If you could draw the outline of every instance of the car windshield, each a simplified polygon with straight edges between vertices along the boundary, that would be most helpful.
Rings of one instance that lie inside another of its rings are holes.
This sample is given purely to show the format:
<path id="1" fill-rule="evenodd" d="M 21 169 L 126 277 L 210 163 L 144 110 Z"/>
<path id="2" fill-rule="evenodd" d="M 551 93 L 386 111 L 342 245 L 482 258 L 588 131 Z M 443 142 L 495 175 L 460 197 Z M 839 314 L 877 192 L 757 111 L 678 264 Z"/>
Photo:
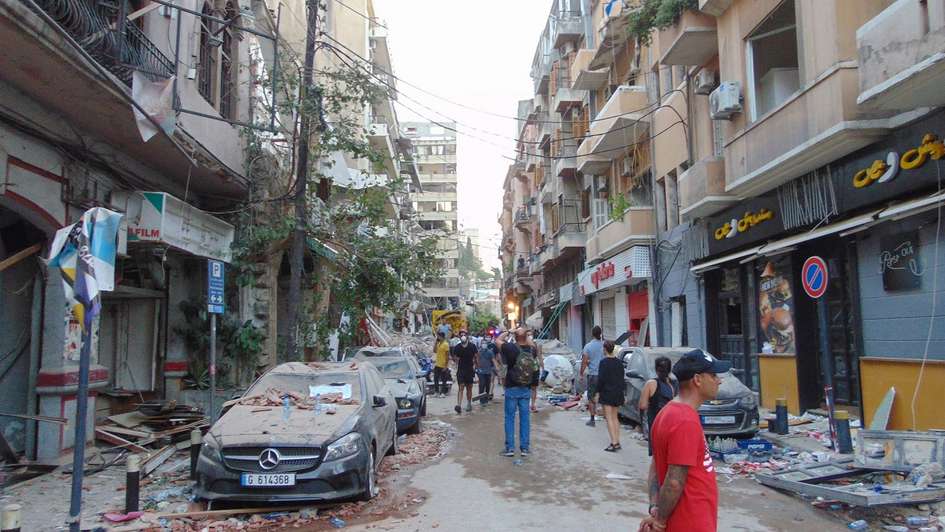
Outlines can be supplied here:
<path id="1" fill-rule="evenodd" d="M 372 348 L 363 348 L 357 352 L 357 356 L 368 357 L 400 357 L 404 355 L 400 350 L 396 349 Z"/>
<path id="2" fill-rule="evenodd" d="M 264 394 L 268 389 L 273 388 L 282 392 L 290 391 L 309 396 L 312 392 L 324 394 L 335 392 L 358 399 L 361 397 L 359 374 L 355 373 L 325 373 L 303 374 L 290 374 L 270 373 L 262 377 L 246 392 L 245 396 Z"/>
<path id="3" fill-rule="evenodd" d="M 403 358 L 398 359 L 391 359 L 374 361 L 374 365 L 384 378 L 405 378 L 410 376 L 411 372 L 411 368 L 407 359 Z"/>

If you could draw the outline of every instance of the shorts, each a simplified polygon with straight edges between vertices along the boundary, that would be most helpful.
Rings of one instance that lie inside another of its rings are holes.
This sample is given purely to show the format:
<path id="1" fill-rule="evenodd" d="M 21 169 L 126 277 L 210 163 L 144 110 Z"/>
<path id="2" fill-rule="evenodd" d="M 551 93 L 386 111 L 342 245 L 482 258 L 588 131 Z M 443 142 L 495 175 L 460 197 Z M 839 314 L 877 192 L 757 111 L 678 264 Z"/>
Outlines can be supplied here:
<path id="1" fill-rule="evenodd" d="M 474 381 L 474 376 L 475 374 L 473 370 L 466 371 L 459 369 L 456 375 L 456 379 L 458 384 L 467 384 L 471 385 Z"/>
<path id="2" fill-rule="evenodd" d="M 587 393 L 588 401 L 594 401 L 596 396 L 598 392 L 598 376 L 587 374 Z"/>

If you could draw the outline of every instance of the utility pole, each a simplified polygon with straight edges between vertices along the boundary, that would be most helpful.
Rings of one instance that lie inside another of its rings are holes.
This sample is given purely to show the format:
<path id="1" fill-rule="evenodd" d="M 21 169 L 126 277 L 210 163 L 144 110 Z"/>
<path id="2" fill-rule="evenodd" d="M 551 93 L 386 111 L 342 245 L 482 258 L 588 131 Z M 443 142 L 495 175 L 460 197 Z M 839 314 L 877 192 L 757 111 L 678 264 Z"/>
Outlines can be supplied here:
<path id="1" fill-rule="evenodd" d="M 316 46 L 318 0 L 306 0 L 307 12 L 307 32 L 302 83 L 300 89 L 301 95 L 299 140 L 296 175 L 296 194 L 294 200 L 296 224 L 293 234 L 290 259 L 290 278 L 287 310 L 288 334 L 286 346 L 289 360 L 301 360 L 297 338 L 297 332 L 302 299 L 301 292 L 306 242 L 307 214 L 307 183 L 309 168 L 309 156 L 312 112 L 320 112 L 320 101 L 317 109 L 312 109 L 309 100 L 313 93 L 314 73 L 314 61 Z"/>

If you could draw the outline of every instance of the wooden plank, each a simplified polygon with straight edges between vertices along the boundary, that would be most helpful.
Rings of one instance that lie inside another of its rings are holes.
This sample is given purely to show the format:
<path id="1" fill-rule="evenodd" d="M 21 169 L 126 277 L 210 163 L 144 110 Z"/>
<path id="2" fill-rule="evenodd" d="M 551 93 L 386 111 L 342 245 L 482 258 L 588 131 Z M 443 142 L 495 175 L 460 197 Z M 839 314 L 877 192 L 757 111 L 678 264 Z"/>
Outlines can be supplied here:
<path id="1" fill-rule="evenodd" d="M 95 438 L 110 443 L 116 446 L 126 448 L 133 451 L 141 453 L 146 453 L 150 452 L 147 448 L 119 437 L 119 436 L 109 433 L 98 428 L 95 428 Z"/>
<path id="2" fill-rule="evenodd" d="M 253 514 L 261 514 L 273 512 L 289 512 L 296 511 L 306 508 L 310 508 L 323 509 L 338 506 L 338 504 L 331 503 L 327 504 L 313 504 L 301 506 L 276 506 L 232 509 L 199 511 L 191 512 L 175 513 L 155 514 L 158 519 L 168 519 L 185 518 L 197 520 L 203 519 L 224 517 L 236 515 Z"/>
<path id="3" fill-rule="evenodd" d="M 136 411 L 123 414 L 109 416 L 107 419 L 121 426 L 129 429 L 148 430 L 147 428 L 138 428 L 145 420 L 146 422 L 148 418 Z"/>
<path id="4" fill-rule="evenodd" d="M 39 252 L 42 248 L 42 244 L 35 244 L 23 250 L 22 250 L 7 258 L 0 261 L 0 272 L 1 272 L 17 264 L 23 260 Z"/>
<path id="5" fill-rule="evenodd" d="M 169 445 L 151 454 L 148 458 L 141 466 L 142 477 L 146 477 L 156 469 L 168 459 L 175 454 L 177 450 L 175 445 Z"/>
<path id="6" fill-rule="evenodd" d="M 152 436 L 152 433 L 139 430 L 133 430 L 118 426 L 98 426 L 97 428 L 113 434 L 124 436 L 130 436 L 138 438 L 147 438 Z"/>
<path id="7" fill-rule="evenodd" d="M 184 432 L 188 432 L 195 428 L 202 428 L 208 424 L 207 420 L 205 418 L 200 420 L 173 428 L 158 432 L 152 433 L 153 437 L 158 439 Z"/>
<path id="8" fill-rule="evenodd" d="M 34 415 L 28 415 L 8 413 L 0 412 L 0 417 L 10 417 L 23 419 L 27 419 L 45 422 L 61 424 L 65 424 L 69 421 L 63 417 L 58 417 Z"/>

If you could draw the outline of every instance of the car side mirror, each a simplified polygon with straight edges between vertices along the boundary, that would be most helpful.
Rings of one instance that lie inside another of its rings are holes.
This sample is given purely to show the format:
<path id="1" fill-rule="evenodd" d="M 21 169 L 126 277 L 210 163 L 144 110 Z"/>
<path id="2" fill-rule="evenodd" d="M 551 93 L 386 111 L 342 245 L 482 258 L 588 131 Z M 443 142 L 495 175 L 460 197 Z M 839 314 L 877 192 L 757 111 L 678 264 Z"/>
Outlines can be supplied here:
<path id="1" fill-rule="evenodd" d="M 647 380 L 645 378 L 634 371 L 630 371 L 625 374 L 629 377 L 643 380 Z"/>
<path id="2" fill-rule="evenodd" d="M 225 402 L 221 405 L 218 417 L 222 417 L 224 415 L 234 406 L 240 402 L 241 396 L 236 397 L 231 399 Z"/>
<path id="3" fill-rule="evenodd" d="M 375 408 L 379 407 L 383 407 L 387 405 L 387 402 L 385 397 L 377 395 L 373 396 L 373 405 Z"/>

